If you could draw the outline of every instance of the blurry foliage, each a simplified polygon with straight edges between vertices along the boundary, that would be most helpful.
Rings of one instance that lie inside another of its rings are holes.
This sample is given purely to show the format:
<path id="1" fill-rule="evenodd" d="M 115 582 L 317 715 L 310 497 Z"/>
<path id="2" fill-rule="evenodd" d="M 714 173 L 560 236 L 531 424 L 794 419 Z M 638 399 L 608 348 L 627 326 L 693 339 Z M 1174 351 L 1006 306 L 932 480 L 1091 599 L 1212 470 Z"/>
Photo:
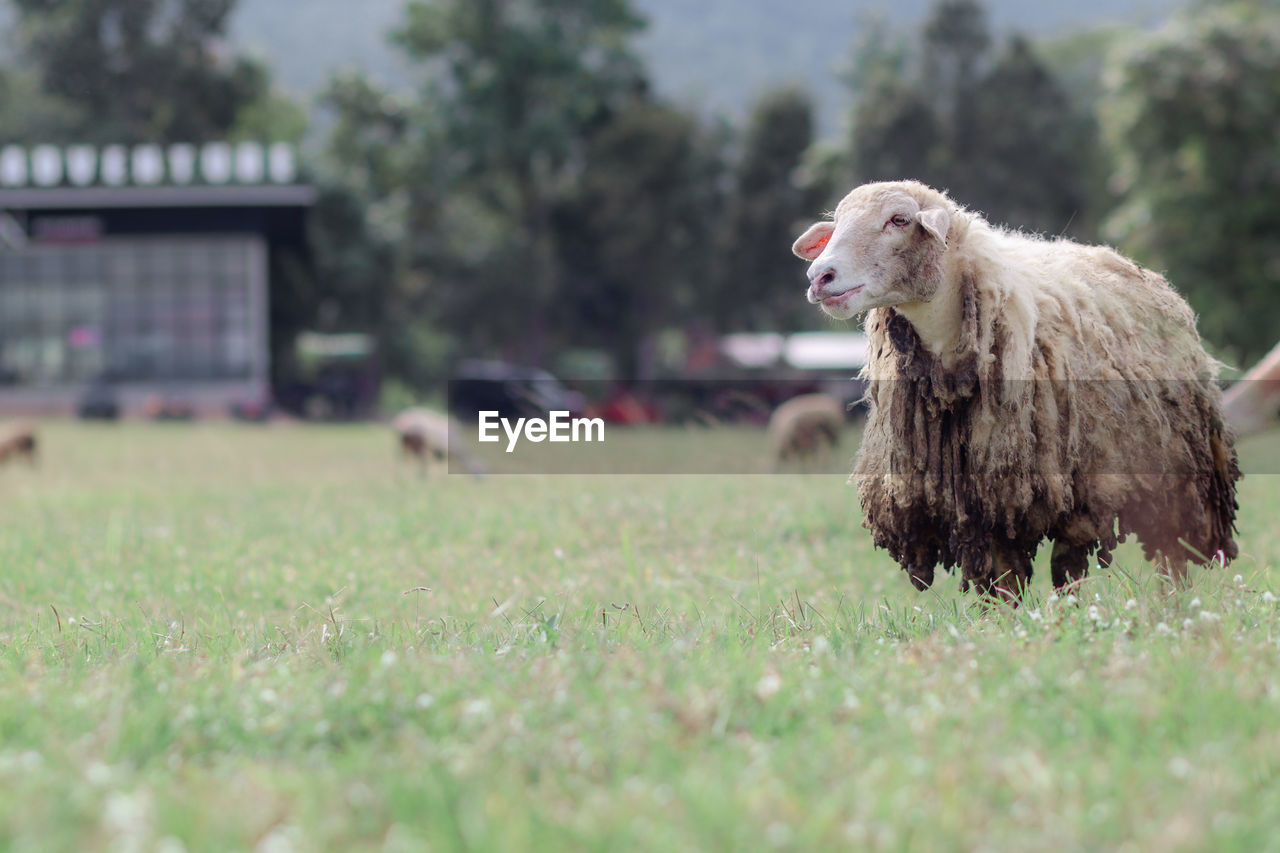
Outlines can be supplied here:
<path id="1" fill-rule="evenodd" d="M 426 306 L 449 328 L 475 327 L 471 336 L 476 348 L 504 350 L 516 357 L 541 362 L 549 356 L 554 340 L 561 265 L 552 219 L 553 210 L 582 169 L 586 140 L 643 86 L 643 73 L 626 40 L 641 24 L 624 0 L 420 0 L 407 6 L 407 22 L 393 37 L 426 72 L 409 189 L 409 224 L 413 253 L 409 263 L 427 280 Z"/>
<path id="2" fill-rule="evenodd" d="M 1087 114 L 1078 109 L 1027 40 L 1017 36 L 995 51 L 982 6 L 975 0 L 943 0 L 935 6 L 916 43 L 903 44 L 872 28 L 862 46 L 865 52 L 850 76 L 855 96 L 851 145 L 854 182 L 913 178 L 949 191 L 958 202 L 982 211 L 994 221 L 1032 230 L 1089 237 L 1095 222 L 1088 175 L 1098 153 L 1095 127 Z"/>
<path id="3" fill-rule="evenodd" d="M 17 67 L 0 69 L 0 140 L 6 143 L 34 144 L 51 140 L 69 140 L 74 138 L 72 130 L 77 126 L 78 114 L 74 105 L 48 95 L 42 91 L 38 74 Z"/>
<path id="4" fill-rule="evenodd" d="M 852 96 L 851 127 L 844 140 L 816 139 L 817 112 L 807 92 L 789 88 L 760 95 L 742 128 L 710 123 L 655 97 L 633 46 L 644 25 L 630 0 L 411 0 L 392 39 L 422 87 L 415 97 L 395 96 L 363 74 L 337 74 L 309 111 L 273 90 L 264 65 L 228 52 L 223 37 L 236 0 L 7 0 L 18 15 L 14 41 L 19 61 L 0 67 L 0 142 L 158 142 L 256 138 L 302 142 L 316 113 L 326 134 L 307 171 L 321 191 L 310 221 L 313 263 L 290 260 L 273 270 L 272 337 L 281 371 L 298 330 L 365 331 L 376 335 L 385 373 L 419 392 L 437 384 L 457 356 L 487 355 L 547 364 L 568 350 L 609 353 L 617 376 L 645 375 L 656 363 L 657 341 L 678 328 L 787 331 L 823 322 L 802 297 L 803 271 L 787 250 L 796 233 L 858 181 L 911 177 L 949 190 L 958 201 L 1011 226 L 1093 240 L 1101 229 L 1190 295 L 1207 337 L 1231 356 L 1251 358 L 1273 344 L 1280 321 L 1270 295 L 1280 269 L 1280 170 L 1272 153 L 1280 121 L 1280 13 L 1275 2 L 1202 0 L 1179 23 L 1148 37 L 1115 25 L 1038 41 L 994 37 L 978 0 L 939 0 L 919 30 L 907 33 L 866 21 L 844 81 Z M 1106 56 L 1128 47 L 1106 78 Z"/>
<path id="5" fill-rule="evenodd" d="M 1103 122 L 1116 155 L 1115 187 L 1124 201 L 1107 223 L 1108 234 L 1144 261 L 1167 272 L 1175 287 L 1187 294 L 1200 316 L 1200 330 L 1228 356 L 1249 362 L 1266 352 L 1280 335 L 1280 308 L 1275 297 L 1280 275 L 1280 161 L 1276 156 L 1276 141 L 1280 136 L 1280 7 L 1273 3 L 1213 4 L 1179 18 L 1136 45 L 1116 64 L 1111 94 L 1102 107 Z"/>
<path id="6" fill-rule="evenodd" d="M 651 354 L 645 351 L 653 335 L 699 308 L 699 296 L 708 290 L 714 257 L 709 248 L 722 224 L 707 215 L 719 206 L 717 179 L 720 169 L 717 150 L 706 139 L 691 116 L 668 106 L 637 100 L 590 136 L 583 171 L 574 191 L 557 210 L 557 229 L 566 273 L 557 296 L 564 336 L 579 345 L 600 347 L 614 353 L 618 373 L 625 377 L 644 377 L 652 371 Z"/>
<path id="7" fill-rule="evenodd" d="M 67 107 L 72 120 L 56 128 L 61 138 L 52 140 L 98 143 L 200 142 L 223 137 L 235 126 L 242 109 L 268 94 L 268 76 L 265 65 L 249 59 L 224 55 L 219 45 L 236 0 L 10 0 L 19 13 L 20 52 L 36 66 L 44 96 Z"/>
<path id="8" fill-rule="evenodd" d="M 293 291 L 273 304 L 273 323 L 277 335 L 292 335 L 307 328 L 325 332 L 356 331 L 371 333 L 378 340 L 385 368 L 396 374 L 414 370 L 421 357 L 403 358 L 404 338 L 413 324 L 405 314 L 405 278 L 402 274 L 405 239 L 405 141 L 409 126 L 408 105 L 386 94 L 361 74 L 345 73 L 334 78 L 318 103 L 330 126 L 325 151 L 314 160 L 319 194 L 308 222 L 313 258 L 313 269 L 289 283 Z"/>
<path id="9" fill-rule="evenodd" d="M 806 153 L 814 146 L 814 106 L 806 93 L 795 90 L 781 90 L 763 95 L 748 120 L 740 157 L 733 174 L 733 187 L 722 214 L 716 216 L 714 238 L 723 258 L 719 271 L 717 303 L 710 312 L 722 331 L 791 331 L 814 324 L 815 311 L 802 297 L 804 280 L 796 260 L 787 249 L 798 233 L 820 214 L 821 207 L 831 192 L 831 183 L 820 171 L 806 170 Z"/>
<path id="10" fill-rule="evenodd" d="M 239 110 L 235 121 L 226 134 L 226 139 L 231 142 L 250 141 L 285 142 L 298 146 L 302 145 L 310 129 L 310 117 L 306 109 L 299 102 L 277 90 L 269 90 Z"/>

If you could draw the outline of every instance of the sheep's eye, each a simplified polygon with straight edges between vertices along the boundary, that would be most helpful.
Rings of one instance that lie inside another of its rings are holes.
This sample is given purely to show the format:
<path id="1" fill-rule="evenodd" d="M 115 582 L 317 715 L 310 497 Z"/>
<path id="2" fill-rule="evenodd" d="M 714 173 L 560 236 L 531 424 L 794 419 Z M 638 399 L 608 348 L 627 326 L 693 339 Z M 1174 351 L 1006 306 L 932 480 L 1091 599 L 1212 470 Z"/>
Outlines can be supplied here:
<path id="1" fill-rule="evenodd" d="M 897 214 L 891 217 L 890 222 L 897 227 L 903 227 L 909 224 L 909 220 L 905 215 Z"/>

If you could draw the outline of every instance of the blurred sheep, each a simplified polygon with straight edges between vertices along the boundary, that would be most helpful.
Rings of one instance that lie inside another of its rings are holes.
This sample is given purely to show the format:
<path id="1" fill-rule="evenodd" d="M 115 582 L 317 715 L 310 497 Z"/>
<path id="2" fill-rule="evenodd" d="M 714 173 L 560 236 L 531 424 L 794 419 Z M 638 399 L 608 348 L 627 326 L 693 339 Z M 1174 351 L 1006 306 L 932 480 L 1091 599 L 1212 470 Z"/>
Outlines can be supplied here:
<path id="1" fill-rule="evenodd" d="M 6 463 L 19 457 L 23 458 L 28 465 L 34 466 L 37 461 L 37 437 L 33 426 L 25 423 L 12 427 L 0 441 L 0 463 Z"/>
<path id="2" fill-rule="evenodd" d="M 444 414 L 424 408 L 411 408 L 402 412 L 393 419 L 392 428 L 397 437 L 401 453 L 418 461 L 424 472 L 431 461 L 459 465 L 473 476 L 479 478 L 485 472 L 478 460 L 465 449 L 461 438 L 462 428 L 456 420 Z M 455 439 L 450 441 L 451 429 Z"/>
<path id="3" fill-rule="evenodd" d="M 794 462 L 804 463 L 837 446 L 845 423 L 845 407 L 837 398 L 826 394 L 814 393 L 796 396 L 784 402 L 775 409 L 769 419 L 768 428 L 773 468 L 777 470 L 787 464 Z"/>
<path id="4" fill-rule="evenodd" d="M 1280 423 L 1280 343 L 1271 352 L 1225 392 L 1223 400 L 1223 412 L 1239 437 L 1261 431 Z"/>

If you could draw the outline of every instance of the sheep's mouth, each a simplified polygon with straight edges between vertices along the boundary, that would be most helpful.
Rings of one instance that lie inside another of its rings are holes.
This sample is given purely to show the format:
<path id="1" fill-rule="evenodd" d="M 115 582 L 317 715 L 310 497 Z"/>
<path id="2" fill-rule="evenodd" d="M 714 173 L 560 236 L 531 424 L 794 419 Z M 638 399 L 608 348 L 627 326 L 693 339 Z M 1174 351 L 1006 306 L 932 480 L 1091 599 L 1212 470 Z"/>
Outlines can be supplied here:
<path id="1" fill-rule="evenodd" d="M 859 285 L 836 294 L 822 298 L 821 303 L 825 306 L 833 306 L 864 289 L 866 285 Z"/>

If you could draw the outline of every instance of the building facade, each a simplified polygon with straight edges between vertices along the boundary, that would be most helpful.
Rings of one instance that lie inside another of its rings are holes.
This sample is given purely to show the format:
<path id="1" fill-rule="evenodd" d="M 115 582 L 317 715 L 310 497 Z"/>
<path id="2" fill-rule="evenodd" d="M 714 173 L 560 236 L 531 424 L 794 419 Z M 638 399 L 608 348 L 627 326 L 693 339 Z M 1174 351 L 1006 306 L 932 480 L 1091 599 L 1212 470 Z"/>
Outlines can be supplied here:
<path id="1" fill-rule="evenodd" d="M 316 193 L 299 181 L 291 147 L 244 145 L 106 147 L 0 148 L 0 412 L 57 415 L 73 412 L 87 393 L 111 393 L 128 414 L 154 398 L 180 399 L 200 413 L 225 412 L 232 403 L 264 402 L 269 396 L 269 289 L 274 257 L 282 253 L 306 256 L 305 215 Z"/>

